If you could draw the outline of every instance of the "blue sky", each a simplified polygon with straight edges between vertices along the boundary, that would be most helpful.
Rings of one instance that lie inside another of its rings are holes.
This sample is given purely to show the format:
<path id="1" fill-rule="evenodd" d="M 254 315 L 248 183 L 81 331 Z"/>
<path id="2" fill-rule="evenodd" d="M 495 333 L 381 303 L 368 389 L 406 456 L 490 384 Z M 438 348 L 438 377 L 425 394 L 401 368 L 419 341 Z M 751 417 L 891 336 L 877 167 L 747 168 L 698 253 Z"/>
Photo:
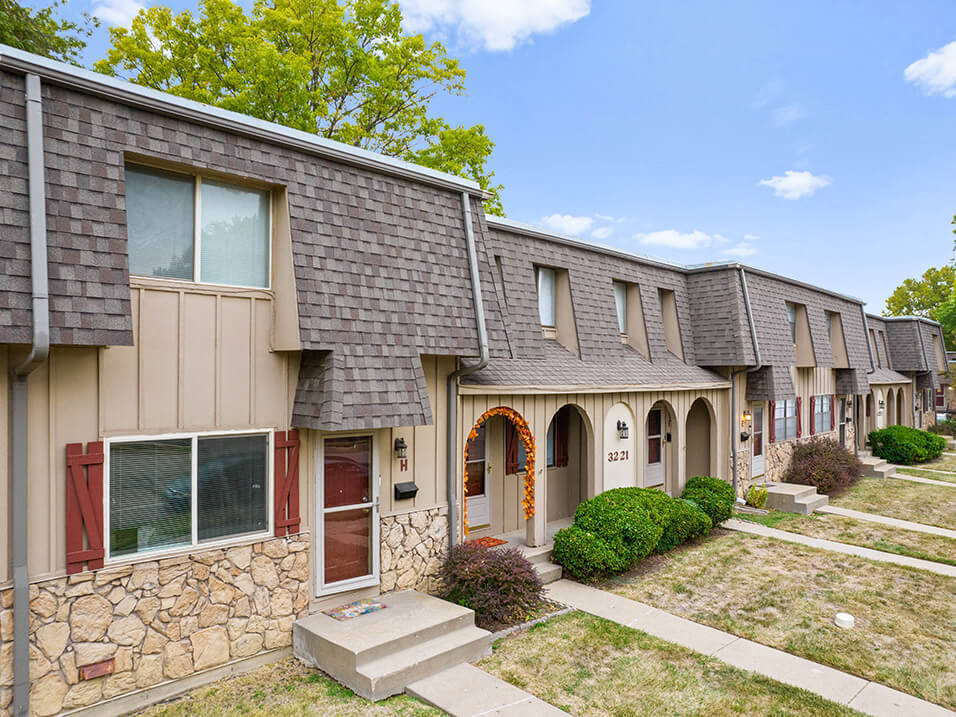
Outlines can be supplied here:
<path id="1" fill-rule="evenodd" d="M 881 312 L 886 296 L 903 280 L 952 258 L 956 187 L 956 4 L 947 1 L 867 2 L 589 2 L 585 0 L 403 0 L 410 27 L 446 42 L 467 70 L 467 97 L 438 99 L 434 109 L 455 123 L 483 123 L 497 146 L 492 162 L 509 218 L 550 227 L 615 246 L 684 263 L 734 259 L 865 299 L 870 311 Z M 108 22 L 123 22 L 137 6 L 136 0 L 71 0 L 68 13 L 93 10 Z M 106 54 L 106 31 L 100 30 L 86 53 L 90 62 Z M 195 8 L 195 2 L 173 1 L 173 8 Z"/>

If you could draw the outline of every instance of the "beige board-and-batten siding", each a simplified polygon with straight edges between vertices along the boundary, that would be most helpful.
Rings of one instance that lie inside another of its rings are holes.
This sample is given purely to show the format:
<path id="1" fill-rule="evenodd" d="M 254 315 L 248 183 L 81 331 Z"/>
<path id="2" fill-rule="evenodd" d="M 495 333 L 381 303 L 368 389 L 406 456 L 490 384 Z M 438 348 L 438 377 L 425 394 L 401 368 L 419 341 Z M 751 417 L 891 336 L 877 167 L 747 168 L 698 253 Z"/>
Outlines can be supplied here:
<path id="1" fill-rule="evenodd" d="M 666 401 L 673 411 L 676 425 L 669 427 L 673 440 L 665 449 L 668 459 L 676 464 L 668 489 L 678 495 L 686 482 L 687 449 L 686 418 L 695 400 L 704 397 L 712 409 L 709 463 L 717 477 L 729 480 L 731 471 L 728 427 L 730 423 L 730 396 L 728 388 L 689 389 L 680 391 L 547 393 L 545 388 L 525 393 L 480 393 L 475 386 L 462 386 L 458 421 L 459 447 L 463 447 L 475 422 L 489 409 L 504 406 L 517 411 L 528 423 L 535 440 L 535 500 L 539 539 L 543 539 L 544 521 L 540 519 L 547 514 L 546 436 L 549 424 L 557 411 L 566 404 L 574 405 L 583 416 L 592 447 L 586 460 L 587 485 L 582 500 L 621 484 L 616 478 L 612 487 L 604 485 L 609 474 L 606 446 L 615 447 L 617 439 L 605 419 L 613 408 L 624 403 L 631 417 L 629 442 L 633 445 L 633 479 L 630 485 L 643 486 L 646 455 L 645 424 L 648 412 L 659 401 Z M 500 512 L 500 521 L 495 521 L 489 530 L 500 528 L 503 533 L 523 529 L 525 525 L 521 504 L 523 476 L 506 476 L 499 500 L 500 509 L 494 506 L 491 510 Z M 463 496 L 463 460 L 460 454 L 457 463 L 457 482 L 459 513 Z M 492 465 L 492 476 L 503 474 L 503 452 Z M 571 450 L 581 446 L 572 442 Z"/>

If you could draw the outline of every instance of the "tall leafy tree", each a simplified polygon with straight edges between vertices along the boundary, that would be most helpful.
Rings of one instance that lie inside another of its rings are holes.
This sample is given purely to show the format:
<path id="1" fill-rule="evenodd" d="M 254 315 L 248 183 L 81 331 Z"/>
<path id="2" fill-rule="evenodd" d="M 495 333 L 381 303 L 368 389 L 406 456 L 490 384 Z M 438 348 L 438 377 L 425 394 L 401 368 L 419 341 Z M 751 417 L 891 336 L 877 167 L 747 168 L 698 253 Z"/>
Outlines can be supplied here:
<path id="1" fill-rule="evenodd" d="M 481 126 L 455 126 L 430 112 L 430 101 L 439 94 L 462 95 L 466 73 L 439 42 L 427 43 L 422 36 L 404 33 L 400 8 L 393 0 L 256 0 L 249 12 L 230 0 L 201 0 L 196 14 L 186 11 L 175 14 L 167 7 L 157 6 L 140 11 L 129 27 L 110 28 L 111 46 L 106 57 L 95 64 L 96 70 L 176 95 L 225 108 L 473 179 L 494 195 L 485 208 L 501 214 L 500 189 L 487 166 L 494 145 Z"/>
<path id="2" fill-rule="evenodd" d="M 13 0 L 0 0 L 0 44 L 4 44 L 53 59 L 77 64 L 81 53 L 86 46 L 85 38 L 89 36 L 97 24 L 96 20 L 85 14 L 84 22 L 80 23 L 58 18 L 58 7 L 66 4 L 68 0 L 60 0 L 46 7 L 38 9 L 31 9 Z"/>

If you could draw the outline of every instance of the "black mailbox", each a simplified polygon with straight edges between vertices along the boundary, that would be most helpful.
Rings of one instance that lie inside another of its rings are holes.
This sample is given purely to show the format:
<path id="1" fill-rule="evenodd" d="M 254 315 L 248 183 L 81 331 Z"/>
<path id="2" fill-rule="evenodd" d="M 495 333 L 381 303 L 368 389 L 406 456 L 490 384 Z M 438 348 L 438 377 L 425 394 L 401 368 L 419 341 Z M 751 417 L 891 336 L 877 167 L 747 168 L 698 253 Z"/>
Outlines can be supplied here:
<path id="1" fill-rule="evenodd" d="M 418 486 L 412 481 L 396 483 L 394 486 L 394 499 L 399 500 L 410 499 L 415 497 L 418 491 Z"/>

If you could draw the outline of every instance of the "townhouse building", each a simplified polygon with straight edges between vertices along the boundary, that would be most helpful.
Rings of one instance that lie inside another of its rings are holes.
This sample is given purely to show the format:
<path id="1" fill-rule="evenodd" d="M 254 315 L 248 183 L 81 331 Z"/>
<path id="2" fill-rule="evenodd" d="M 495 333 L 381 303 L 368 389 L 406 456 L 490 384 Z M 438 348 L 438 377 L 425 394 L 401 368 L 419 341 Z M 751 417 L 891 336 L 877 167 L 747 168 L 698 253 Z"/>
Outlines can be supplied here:
<path id="1" fill-rule="evenodd" d="M 870 317 L 859 300 L 736 263 L 686 267 L 603 247 L 482 213 L 483 190 L 465 180 L 0 46 L 0 217 L 0 454 L 0 535 L 9 536 L 0 552 L 0 712 L 30 707 L 37 714 L 116 704 L 118 699 L 270 658 L 291 645 L 294 622 L 325 607 L 399 589 L 433 590 L 442 554 L 453 541 L 517 534 L 530 546 L 545 545 L 580 502 L 614 486 L 656 487 L 676 495 L 690 476 L 708 474 L 733 482 L 740 496 L 754 480 L 780 480 L 795 444 L 821 434 L 862 449 L 868 429 L 893 423 L 922 426 L 932 423 L 935 392 L 947 382 L 940 327 L 926 320 Z"/>

